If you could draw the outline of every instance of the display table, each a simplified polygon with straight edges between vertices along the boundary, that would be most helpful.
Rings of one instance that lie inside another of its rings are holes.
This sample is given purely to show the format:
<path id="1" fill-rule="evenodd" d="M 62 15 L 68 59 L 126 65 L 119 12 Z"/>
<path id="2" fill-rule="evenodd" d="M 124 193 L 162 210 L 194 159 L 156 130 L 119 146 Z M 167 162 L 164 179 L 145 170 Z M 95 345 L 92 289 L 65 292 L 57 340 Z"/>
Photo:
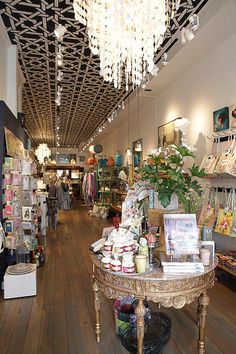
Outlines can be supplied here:
<path id="1" fill-rule="evenodd" d="M 100 321 L 100 291 L 102 291 L 107 298 L 114 299 L 129 295 L 135 296 L 138 301 L 135 313 L 137 317 L 137 324 L 138 354 L 143 354 L 144 322 L 145 307 L 143 303 L 144 299 L 150 300 L 159 304 L 165 307 L 173 307 L 179 309 L 197 299 L 198 299 L 198 311 L 197 309 L 199 331 L 198 346 L 198 353 L 201 354 L 205 353 L 205 331 L 207 308 L 209 302 L 209 298 L 207 294 L 207 289 L 213 286 L 215 274 L 214 270 L 217 265 L 217 258 L 210 267 L 205 267 L 204 273 L 183 275 L 164 275 L 161 268 L 144 274 L 127 275 L 122 273 L 116 273 L 106 270 L 101 267 L 101 263 L 97 256 L 91 252 L 91 260 L 93 264 L 93 283 L 94 301 L 96 317 L 95 330 L 97 342 L 100 341 L 101 326 Z"/>

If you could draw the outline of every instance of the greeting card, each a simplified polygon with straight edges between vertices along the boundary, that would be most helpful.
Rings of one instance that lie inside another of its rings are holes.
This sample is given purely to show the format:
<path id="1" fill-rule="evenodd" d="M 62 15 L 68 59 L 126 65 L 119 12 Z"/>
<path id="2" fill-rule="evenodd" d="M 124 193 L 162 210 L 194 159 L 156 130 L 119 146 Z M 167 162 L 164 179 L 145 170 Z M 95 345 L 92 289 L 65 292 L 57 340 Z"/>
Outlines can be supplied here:
<path id="1" fill-rule="evenodd" d="M 5 232 L 8 233 L 12 233 L 13 231 L 13 221 L 12 220 L 8 220 L 6 221 L 4 227 L 5 225 Z"/>
<path id="2" fill-rule="evenodd" d="M 13 195 L 13 190 L 11 189 L 5 189 L 4 194 L 4 201 L 5 203 L 9 201 L 13 201 L 14 193 Z"/>

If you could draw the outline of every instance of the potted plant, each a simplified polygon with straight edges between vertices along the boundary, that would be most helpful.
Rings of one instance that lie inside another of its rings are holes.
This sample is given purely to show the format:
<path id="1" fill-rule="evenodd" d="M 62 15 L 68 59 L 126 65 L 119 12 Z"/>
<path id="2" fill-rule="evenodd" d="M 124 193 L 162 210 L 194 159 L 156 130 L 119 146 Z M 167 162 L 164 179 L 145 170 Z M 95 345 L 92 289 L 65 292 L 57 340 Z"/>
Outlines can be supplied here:
<path id="1" fill-rule="evenodd" d="M 183 170 L 183 166 L 187 158 L 195 159 L 194 155 L 188 147 L 184 146 L 170 145 L 165 151 L 155 155 L 149 155 L 148 164 L 142 168 L 141 174 L 143 180 L 147 180 L 149 183 L 151 188 L 155 190 L 158 194 L 158 199 L 163 207 L 165 208 L 171 203 L 171 198 L 174 193 L 178 196 L 178 200 L 182 203 L 186 213 L 196 213 L 200 207 L 203 191 L 202 187 L 198 180 L 199 178 L 203 178 L 206 176 L 204 169 L 200 169 L 195 163 L 185 171 Z"/>

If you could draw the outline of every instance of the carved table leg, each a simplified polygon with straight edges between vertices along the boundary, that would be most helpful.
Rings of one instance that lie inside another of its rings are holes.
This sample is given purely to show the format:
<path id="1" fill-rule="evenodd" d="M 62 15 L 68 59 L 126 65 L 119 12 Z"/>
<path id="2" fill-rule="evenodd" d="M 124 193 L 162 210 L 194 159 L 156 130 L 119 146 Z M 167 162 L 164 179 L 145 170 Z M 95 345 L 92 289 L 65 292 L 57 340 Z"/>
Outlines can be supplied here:
<path id="1" fill-rule="evenodd" d="M 93 275 L 93 289 L 94 297 L 95 315 L 95 327 L 96 339 L 98 343 L 100 340 L 101 327 L 100 318 L 100 293 L 98 285 Z"/>
<path id="2" fill-rule="evenodd" d="M 198 350 L 198 354 L 204 354 L 205 352 L 205 332 L 206 320 L 207 310 L 207 306 L 209 303 L 209 298 L 206 292 L 205 292 L 201 294 L 198 300 L 198 321 L 199 331 Z"/>
<path id="3" fill-rule="evenodd" d="M 138 350 L 138 354 L 143 354 L 143 348 L 144 330 L 144 323 L 145 307 L 143 303 L 143 300 L 145 299 L 139 298 L 138 300 L 138 304 L 136 308 L 135 312 L 137 319 L 137 338 Z"/>

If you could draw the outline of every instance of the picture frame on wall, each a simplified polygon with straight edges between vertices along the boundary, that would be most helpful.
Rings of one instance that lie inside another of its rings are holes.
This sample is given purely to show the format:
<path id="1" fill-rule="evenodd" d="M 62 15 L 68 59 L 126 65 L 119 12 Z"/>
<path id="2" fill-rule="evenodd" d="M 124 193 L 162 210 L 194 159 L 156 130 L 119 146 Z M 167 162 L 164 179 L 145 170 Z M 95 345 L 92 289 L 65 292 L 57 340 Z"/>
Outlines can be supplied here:
<path id="1" fill-rule="evenodd" d="M 223 107 L 213 112 L 213 122 L 214 132 L 217 132 L 227 130 L 229 129 L 229 108 L 227 107 Z"/>
<path id="2" fill-rule="evenodd" d="M 180 118 L 177 118 L 169 122 L 158 127 L 158 147 L 164 148 L 174 144 L 175 145 L 181 145 L 182 141 L 182 133 L 180 130 L 176 130 L 175 127 L 175 121 Z"/>
<path id="3" fill-rule="evenodd" d="M 83 155 L 81 156 L 79 156 L 79 162 L 84 162 L 85 160 L 85 156 Z"/>
<path id="4" fill-rule="evenodd" d="M 236 104 L 232 105 L 229 108 L 229 118 L 230 128 L 232 129 L 236 129 Z"/>

